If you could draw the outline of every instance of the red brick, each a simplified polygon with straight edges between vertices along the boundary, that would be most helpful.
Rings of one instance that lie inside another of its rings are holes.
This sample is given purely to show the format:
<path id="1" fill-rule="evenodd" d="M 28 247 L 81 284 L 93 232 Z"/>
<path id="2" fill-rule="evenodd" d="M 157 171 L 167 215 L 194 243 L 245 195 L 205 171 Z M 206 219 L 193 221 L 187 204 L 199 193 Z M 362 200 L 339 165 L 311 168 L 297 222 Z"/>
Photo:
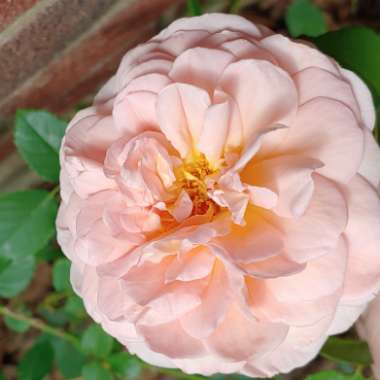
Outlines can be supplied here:
<path id="1" fill-rule="evenodd" d="M 124 8 L 92 33 L 79 41 L 74 42 L 44 69 L 40 71 L 23 86 L 19 88 L 0 105 L 1 115 L 10 115 L 18 108 L 24 107 L 45 108 L 55 111 L 62 111 L 72 106 L 89 93 L 94 91 L 104 81 L 113 74 L 125 52 L 135 44 L 146 40 L 157 31 L 157 18 L 164 9 L 174 2 L 173 0 L 140 0 L 133 5 Z"/>
<path id="2" fill-rule="evenodd" d="M 11 23 L 18 17 L 29 9 L 36 4 L 37 0 L 0 0 L 0 32 L 2 31 Z"/>

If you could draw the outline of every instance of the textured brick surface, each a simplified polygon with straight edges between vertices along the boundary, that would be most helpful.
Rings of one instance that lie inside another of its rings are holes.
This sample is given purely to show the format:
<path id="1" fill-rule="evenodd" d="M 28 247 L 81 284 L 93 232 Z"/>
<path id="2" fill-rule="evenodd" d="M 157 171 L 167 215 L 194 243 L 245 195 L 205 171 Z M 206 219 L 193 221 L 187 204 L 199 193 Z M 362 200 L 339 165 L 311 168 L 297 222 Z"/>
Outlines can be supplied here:
<path id="1" fill-rule="evenodd" d="M 2 31 L 19 16 L 27 10 L 37 3 L 37 0 L 0 0 L 0 32 Z"/>
<path id="2" fill-rule="evenodd" d="M 22 16 L 23 22 L 18 25 L 12 24 L 5 32 L 0 34 L 0 119 L 9 117 L 18 107 L 37 107 L 60 111 L 72 106 L 84 96 L 93 91 L 113 73 L 124 53 L 134 45 L 147 39 L 156 32 L 160 14 L 171 6 L 179 4 L 183 1 L 172 0 L 43 0 Z"/>

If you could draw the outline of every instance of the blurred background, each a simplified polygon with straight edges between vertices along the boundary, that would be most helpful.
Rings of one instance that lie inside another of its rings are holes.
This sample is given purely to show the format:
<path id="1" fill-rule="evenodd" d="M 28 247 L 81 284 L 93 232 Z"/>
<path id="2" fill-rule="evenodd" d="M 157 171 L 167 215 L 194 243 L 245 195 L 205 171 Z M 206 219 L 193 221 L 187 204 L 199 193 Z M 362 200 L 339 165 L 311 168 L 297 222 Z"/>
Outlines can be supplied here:
<path id="1" fill-rule="evenodd" d="M 199 11 L 195 7 L 200 6 L 203 12 L 229 12 L 241 14 L 256 23 L 263 24 L 279 32 L 297 37 L 311 26 L 310 37 L 354 25 L 366 26 L 380 32 L 380 0 L 318 0 L 307 2 L 310 19 L 304 17 L 297 7 L 306 1 L 276 0 L 207 0 L 199 2 L 172 0 L 0 0 L 0 192 L 44 186 L 38 176 L 29 170 L 16 151 L 13 142 L 12 130 L 16 109 L 29 108 L 49 110 L 67 120 L 79 109 L 89 104 L 95 92 L 116 69 L 122 56 L 131 48 L 151 37 L 176 18 Z M 67 267 L 56 247 L 51 247 L 43 252 L 30 284 L 25 291 L 1 303 L 29 315 L 42 319 L 62 331 L 79 329 L 86 330 L 87 348 L 91 357 L 106 358 L 100 348 L 116 353 L 113 363 L 103 363 L 106 370 L 111 364 L 112 376 L 103 371 L 94 372 L 89 378 L 93 380 L 126 379 L 167 379 L 182 378 L 190 380 L 200 380 L 200 376 L 186 376 L 180 373 L 157 370 L 144 365 L 132 358 L 126 366 L 124 356 L 116 357 L 121 349 L 113 340 L 105 336 L 92 325 L 88 331 L 89 323 L 79 299 L 73 295 L 67 282 Z M 0 320 L 0 367 L 5 379 L 21 378 L 25 380 L 80 378 L 75 369 L 83 364 L 82 359 L 57 340 L 50 341 L 57 355 L 58 364 L 51 364 L 41 372 L 40 368 L 51 356 L 49 349 L 44 351 L 44 328 L 32 328 L 34 322 L 10 317 Z M 303 379 L 312 373 L 337 367 L 336 362 L 331 362 L 319 357 L 307 367 L 280 379 Z M 20 375 L 19 364 L 28 353 L 29 363 L 23 365 L 28 368 Z M 349 374 L 352 367 L 343 362 L 338 365 Z M 30 349 L 37 340 L 41 347 L 30 354 Z M 33 371 L 29 367 L 40 360 Z M 223 377 L 213 377 L 218 380 Z"/>

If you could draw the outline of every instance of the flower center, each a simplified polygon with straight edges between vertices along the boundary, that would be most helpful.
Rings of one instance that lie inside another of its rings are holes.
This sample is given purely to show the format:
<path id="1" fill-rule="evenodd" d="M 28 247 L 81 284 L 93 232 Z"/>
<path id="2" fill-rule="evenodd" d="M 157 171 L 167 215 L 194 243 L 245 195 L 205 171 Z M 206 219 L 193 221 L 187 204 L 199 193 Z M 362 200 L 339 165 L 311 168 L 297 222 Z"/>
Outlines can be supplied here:
<path id="1" fill-rule="evenodd" d="M 204 154 L 198 154 L 192 156 L 184 161 L 181 166 L 176 167 L 174 171 L 176 178 L 175 188 L 180 191 L 182 190 L 186 191 L 193 203 L 193 208 L 192 215 L 201 215 L 209 213 L 215 215 L 220 207 L 208 196 L 208 189 L 206 181 L 208 177 L 210 177 L 218 172 L 218 169 L 212 168 Z"/>

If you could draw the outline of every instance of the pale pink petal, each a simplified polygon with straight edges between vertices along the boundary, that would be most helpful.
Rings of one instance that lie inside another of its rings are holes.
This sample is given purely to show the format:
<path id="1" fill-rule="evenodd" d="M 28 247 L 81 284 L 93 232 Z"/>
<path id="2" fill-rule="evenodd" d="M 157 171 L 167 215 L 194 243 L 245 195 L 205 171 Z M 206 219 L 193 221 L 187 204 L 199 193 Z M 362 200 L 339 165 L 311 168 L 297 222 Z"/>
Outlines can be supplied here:
<path id="1" fill-rule="evenodd" d="M 213 267 L 215 259 L 210 253 L 206 247 L 199 246 L 188 252 L 182 256 L 177 256 L 175 260 L 171 263 L 167 269 L 165 277 L 165 282 L 180 281 L 192 281 L 198 279 L 203 278 L 209 275 Z"/>
<path id="2" fill-rule="evenodd" d="M 262 39 L 258 44 L 269 51 L 275 57 L 282 67 L 291 74 L 295 73 L 309 67 L 316 67 L 321 68 L 336 74 L 340 73 L 337 66 L 333 60 L 319 51 L 317 49 L 300 42 L 295 42 L 284 36 L 279 34 L 275 34 Z"/>
<path id="3" fill-rule="evenodd" d="M 138 326 L 138 330 L 144 337 L 149 348 L 154 351 L 168 356 L 169 358 L 196 357 L 202 356 L 206 350 L 202 341 L 194 338 L 186 333 L 181 326 L 180 321 L 175 321 L 170 323 L 154 326 L 146 326 L 142 325 Z"/>
<path id="4" fill-rule="evenodd" d="M 348 330 L 356 321 L 366 308 L 366 304 L 360 305 L 352 305 L 338 304 L 338 306 L 333 320 L 329 328 L 328 333 L 329 335 L 333 335 L 340 334 Z"/>
<path id="5" fill-rule="evenodd" d="M 166 87 L 159 95 L 157 103 L 157 112 L 160 128 L 167 138 L 178 151 L 182 157 L 186 157 L 191 152 L 193 143 L 197 141 L 201 132 L 205 113 L 210 104 L 210 100 L 208 95 L 205 91 L 193 86 L 185 84 L 174 84 Z"/>
<path id="6" fill-rule="evenodd" d="M 349 181 L 357 171 L 361 162 L 363 151 L 363 131 L 359 126 L 355 116 L 349 108 L 342 103 L 328 98 L 316 98 L 306 103 L 299 108 L 294 124 L 289 128 L 280 130 L 273 132 L 279 134 L 276 141 L 276 146 L 266 150 L 266 154 L 300 154 L 304 156 L 316 159 L 322 162 L 324 166 L 316 170 L 319 173 L 336 181 L 345 183 Z M 268 134 L 268 138 L 272 138 L 272 134 Z M 346 157 L 350 157 L 349 161 Z"/>
<path id="7" fill-rule="evenodd" d="M 364 303 L 373 298 L 380 286 L 380 257 L 379 253 L 380 239 L 380 201 L 379 196 L 374 188 L 361 176 L 357 175 L 352 180 L 344 189 L 344 194 L 347 201 L 349 218 L 347 227 L 344 234 L 348 242 L 349 256 L 343 300 L 349 303 Z"/>
<path id="8" fill-rule="evenodd" d="M 314 193 L 308 208 L 302 216 L 297 218 L 281 218 L 265 211 L 266 219 L 269 221 L 281 231 L 284 237 L 284 250 L 292 260 L 301 263 L 328 253 L 335 247 L 340 236 L 346 227 L 347 219 L 347 215 L 346 202 L 340 191 L 334 183 L 320 176 L 315 175 L 314 180 Z"/>
<path id="9" fill-rule="evenodd" d="M 202 88 L 211 95 L 220 77 L 227 65 L 234 60 L 234 56 L 226 51 L 200 47 L 196 47 L 185 51 L 176 58 L 169 74 L 170 78 L 175 82 L 186 83 Z"/>
<path id="10" fill-rule="evenodd" d="M 266 187 L 262 187 L 249 185 L 248 187 L 248 191 L 250 196 L 250 200 L 254 205 L 268 209 L 273 209 L 276 205 L 278 201 L 278 195 L 274 192 Z"/>
<path id="11" fill-rule="evenodd" d="M 183 190 L 175 202 L 173 210 L 171 212 L 175 219 L 179 222 L 181 222 L 190 216 L 192 212 L 193 208 L 193 203 L 189 195 L 184 191 Z"/>
<path id="12" fill-rule="evenodd" d="M 263 322 L 256 320 L 253 316 L 249 318 L 242 312 L 236 304 L 231 306 L 224 319 L 213 334 L 209 337 L 208 342 L 209 347 L 219 355 L 229 360 L 242 361 L 256 355 L 260 356 L 276 348 L 285 338 L 289 329 L 286 325 Z"/>
<path id="13" fill-rule="evenodd" d="M 231 226 L 231 232 L 227 235 L 216 239 L 236 262 L 241 263 L 251 263 L 272 256 L 276 255 L 283 250 L 283 241 L 284 237 L 281 232 L 263 218 L 259 210 L 249 206 L 247 210 L 245 219 L 246 225 L 240 226 L 235 224 Z"/>
<path id="14" fill-rule="evenodd" d="M 229 289 L 229 283 L 226 271 L 222 263 L 218 261 L 216 261 L 212 270 L 207 288 L 202 296 L 202 304 L 198 307 L 180 318 L 180 323 L 182 327 L 190 336 L 201 339 L 210 336 L 222 321 L 229 306 L 232 301 L 232 295 Z"/>
<path id="15" fill-rule="evenodd" d="M 219 161 L 222 157 L 223 152 L 229 130 L 230 120 L 230 107 L 228 103 L 224 102 L 225 103 L 215 104 L 209 107 L 206 112 L 204 118 L 204 122 L 197 146 L 200 152 L 204 153 L 211 165 L 219 166 Z"/>
<path id="16" fill-rule="evenodd" d="M 374 363 L 372 369 L 376 378 L 380 378 L 380 325 L 379 321 L 380 315 L 380 296 L 378 295 L 372 302 L 362 317 L 359 321 L 358 326 L 358 331 L 360 335 L 363 339 L 367 340 L 372 356 Z"/>
<path id="17" fill-rule="evenodd" d="M 342 77 L 324 69 L 313 67 L 309 67 L 296 73 L 293 77 L 297 87 L 299 96 L 299 102 L 301 105 L 316 97 L 326 97 L 338 100 L 345 104 L 354 112 L 359 121 L 361 118 L 360 110 L 351 86 Z"/>
<path id="18" fill-rule="evenodd" d="M 278 123 L 289 124 L 293 117 L 296 111 L 297 101 L 297 93 L 293 82 L 287 73 L 281 69 L 266 61 L 249 59 L 230 64 L 224 72 L 220 81 L 220 85 L 221 89 L 232 96 L 236 102 L 242 118 L 244 140 L 249 144 L 254 136 Z M 276 87 L 276 91 L 272 90 Z"/>
<path id="19" fill-rule="evenodd" d="M 364 152 L 361 164 L 358 171 L 361 175 L 377 189 L 379 188 L 380 182 L 380 149 L 372 133 L 368 130 L 364 130 Z"/>
<path id="20" fill-rule="evenodd" d="M 236 15 L 226 14 L 211 13 L 209 14 L 205 14 L 201 16 L 189 18 L 182 18 L 175 21 L 157 35 L 154 40 L 161 40 L 167 38 L 176 32 L 179 31 L 205 30 L 209 32 L 210 34 L 219 31 L 230 30 L 242 32 L 252 36 L 259 37 L 261 35 L 259 30 L 255 25 L 244 18 Z"/>
<path id="21" fill-rule="evenodd" d="M 368 88 L 360 78 L 352 71 L 340 68 L 341 73 L 345 78 L 351 85 L 357 102 L 358 102 L 361 114 L 361 117 L 365 126 L 371 130 L 374 128 L 376 116 L 375 109 L 373 101 L 372 96 Z"/>
<path id="22" fill-rule="evenodd" d="M 314 189 L 314 182 L 312 177 L 312 173 L 323 165 L 318 160 L 300 156 L 280 156 L 257 163 L 250 162 L 241 173 L 242 181 L 248 184 L 267 188 L 274 192 L 278 196 L 277 203 L 273 210 L 279 215 L 285 217 L 296 217 L 300 216 L 304 213 L 310 202 Z"/>

